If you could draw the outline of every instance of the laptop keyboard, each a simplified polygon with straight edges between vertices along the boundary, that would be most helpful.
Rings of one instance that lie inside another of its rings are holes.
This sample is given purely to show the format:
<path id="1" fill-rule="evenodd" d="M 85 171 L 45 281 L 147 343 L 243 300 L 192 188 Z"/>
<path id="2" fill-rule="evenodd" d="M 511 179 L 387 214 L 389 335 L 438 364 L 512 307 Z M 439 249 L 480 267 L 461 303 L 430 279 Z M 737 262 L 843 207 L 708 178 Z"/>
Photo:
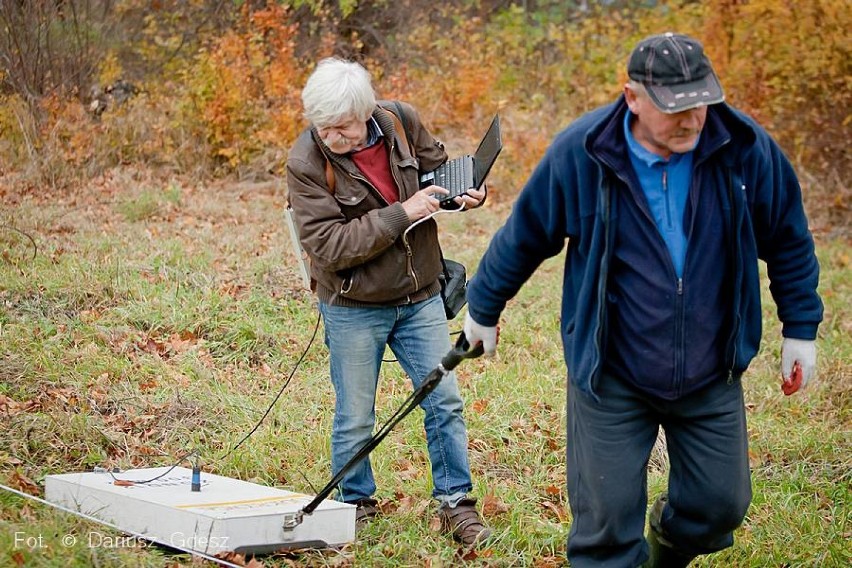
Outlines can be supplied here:
<path id="1" fill-rule="evenodd" d="M 463 172 L 462 161 L 451 161 L 448 165 L 447 179 L 446 181 L 449 186 L 453 187 L 459 184 L 462 180 Z"/>
<path id="2" fill-rule="evenodd" d="M 462 194 L 468 189 L 466 181 L 471 178 L 466 171 L 465 165 L 470 163 L 469 160 L 452 160 L 447 162 L 441 172 L 443 174 L 435 181 L 438 185 L 450 190 L 452 196 L 456 196 Z"/>

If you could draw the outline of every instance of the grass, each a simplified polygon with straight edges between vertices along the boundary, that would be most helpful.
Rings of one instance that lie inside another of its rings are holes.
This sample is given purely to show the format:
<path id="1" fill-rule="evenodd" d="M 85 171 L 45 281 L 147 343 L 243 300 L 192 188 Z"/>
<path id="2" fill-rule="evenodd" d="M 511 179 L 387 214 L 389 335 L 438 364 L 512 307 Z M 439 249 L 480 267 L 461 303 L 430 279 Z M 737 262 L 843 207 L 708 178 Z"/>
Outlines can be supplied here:
<path id="1" fill-rule="evenodd" d="M 194 187 L 118 169 L 72 195 L 22 196 L 0 214 L 0 410 L 4 425 L 0 437 L 0 482 L 40 496 L 45 475 L 107 465 L 125 468 L 166 465 L 190 449 L 199 449 L 210 472 L 312 494 L 328 480 L 332 395 L 321 332 L 262 427 L 234 453 L 225 454 L 255 425 L 308 345 L 318 320 L 313 298 L 301 289 L 282 216 L 284 200 L 280 187 L 240 184 Z M 402 422 L 373 453 L 383 516 L 360 533 L 357 542 L 342 549 L 263 557 L 267 566 L 456 566 L 562 566 L 570 517 L 565 490 L 565 374 L 558 331 L 561 260 L 547 261 L 504 312 L 498 358 L 466 361 L 457 369 L 466 407 L 475 493 L 498 537 L 486 550 L 462 550 L 437 529 L 419 410 Z M 823 271 L 821 289 L 827 309 L 819 343 L 819 378 L 802 395 L 781 396 L 778 359 L 781 334 L 767 295 L 764 345 L 745 381 L 751 439 L 754 500 L 734 547 L 695 564 L 699 566 L 846 566 L 850 564 L 850 371 L 852 364 L 849 239 L 839 237 L 817 243 Z M 117 532 L 0 490 L 0 564 L 35 566 L 196 566 L 191 557 L 153 546 L 88 546 L 89 534 L 118 538 Z M 496 201 L 478 212 L 442 218 L 444 254 L 465 263 L 472 274 L 491 236 L 509 210 Z M 383 423 L 410 393 L 410 384 L 397 365 L 388 362 L 383 369 L 378 411 Z M 665 459 L 650 470 L 651 495 L 665 488 Z M 70 533 L 78 543 L 66 547 L 61 539 Z"/>

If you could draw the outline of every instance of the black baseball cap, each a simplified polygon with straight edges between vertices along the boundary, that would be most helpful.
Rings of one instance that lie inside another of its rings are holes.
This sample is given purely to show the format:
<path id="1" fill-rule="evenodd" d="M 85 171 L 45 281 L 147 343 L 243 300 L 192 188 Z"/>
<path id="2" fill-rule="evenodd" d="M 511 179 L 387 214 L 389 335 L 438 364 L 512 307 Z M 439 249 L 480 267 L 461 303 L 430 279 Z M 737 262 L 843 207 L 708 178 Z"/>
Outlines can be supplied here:
<path id="1" fill-rule="evenodd" d="M 720 83 L 699 41 L 686 35 L 669 33 L 649 36 L 639 42 L 630 55 L 627 71 L 629 78 L 644 85 L 651 100 L 659 110 L 665 113 L 675 113 L 702 106 L 715 104 L 724 101 L 724 94 Z"/>

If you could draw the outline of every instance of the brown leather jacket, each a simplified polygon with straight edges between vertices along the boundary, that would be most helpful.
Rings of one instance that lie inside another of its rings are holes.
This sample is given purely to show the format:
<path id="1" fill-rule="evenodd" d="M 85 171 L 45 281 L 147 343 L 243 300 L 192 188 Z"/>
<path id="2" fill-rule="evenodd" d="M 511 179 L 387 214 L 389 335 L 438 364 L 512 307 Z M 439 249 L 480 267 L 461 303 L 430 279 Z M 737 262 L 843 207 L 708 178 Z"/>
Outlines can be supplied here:
<path id="1" fill-rule="evenodd" d="M 313 286 L 320 301 L 341 305 L 399 305 L 426 299 L 440 292 L 438 277 L 442 270 L 436 223 L 431 219 L 419 224 L 404 236 L 404 232 L 411 224 L 401 204 L 419 190 L 419 173 L 433 170 L 448 158 L 443 145 L 433 137 L 423 125 L 416 111 L 408 104 L 400 103 L 416 158 L 412 156 L 402 137 L 395 132 L 393 118 L 380 106 L 372 113 L 383 134 L 383 141 L 389 149 L 391 171 L 400 194 L 400 201 L 389 205 L 348 156 L 332 153 L 320 140 L 314 127 L 302 133 L 289 153 L 286 166 L 289 201 L 296 216 L 302 246 L 310 257 Z M 326 161 L 331 164 L 335 180 L 334 193 L 330 191 L 326 175 Z"/>

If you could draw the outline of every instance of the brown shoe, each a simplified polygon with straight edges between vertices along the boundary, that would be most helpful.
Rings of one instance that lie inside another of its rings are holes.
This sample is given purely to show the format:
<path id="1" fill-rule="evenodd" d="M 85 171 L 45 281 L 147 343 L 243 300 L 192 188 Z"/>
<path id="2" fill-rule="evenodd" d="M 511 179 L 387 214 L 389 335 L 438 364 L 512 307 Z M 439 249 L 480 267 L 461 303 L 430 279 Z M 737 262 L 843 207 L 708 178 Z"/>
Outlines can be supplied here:
<path id="1" fill-rule="evenodd" d="M 378 503 L 375 499 L 365 498 L 355 501 L 349 502 L 349 504 L 356 505 L 356 513 L 355 518 L 356 524 L 356 528 L 362 528 L 367 522 L 379 515 Z"/>
<path id="2" fill-rule="evenodd" d="M 450 508 L 446 504 L 439 507 L 439 515 L 443 530 L 452 533 L 453 538 L 458 542 L 468 546 L 481 544 L 491 536 L 492 530 L 484 525 L 475 507 L 476 499 L 472 498 L 464 498 L 454 507 Z"/>

